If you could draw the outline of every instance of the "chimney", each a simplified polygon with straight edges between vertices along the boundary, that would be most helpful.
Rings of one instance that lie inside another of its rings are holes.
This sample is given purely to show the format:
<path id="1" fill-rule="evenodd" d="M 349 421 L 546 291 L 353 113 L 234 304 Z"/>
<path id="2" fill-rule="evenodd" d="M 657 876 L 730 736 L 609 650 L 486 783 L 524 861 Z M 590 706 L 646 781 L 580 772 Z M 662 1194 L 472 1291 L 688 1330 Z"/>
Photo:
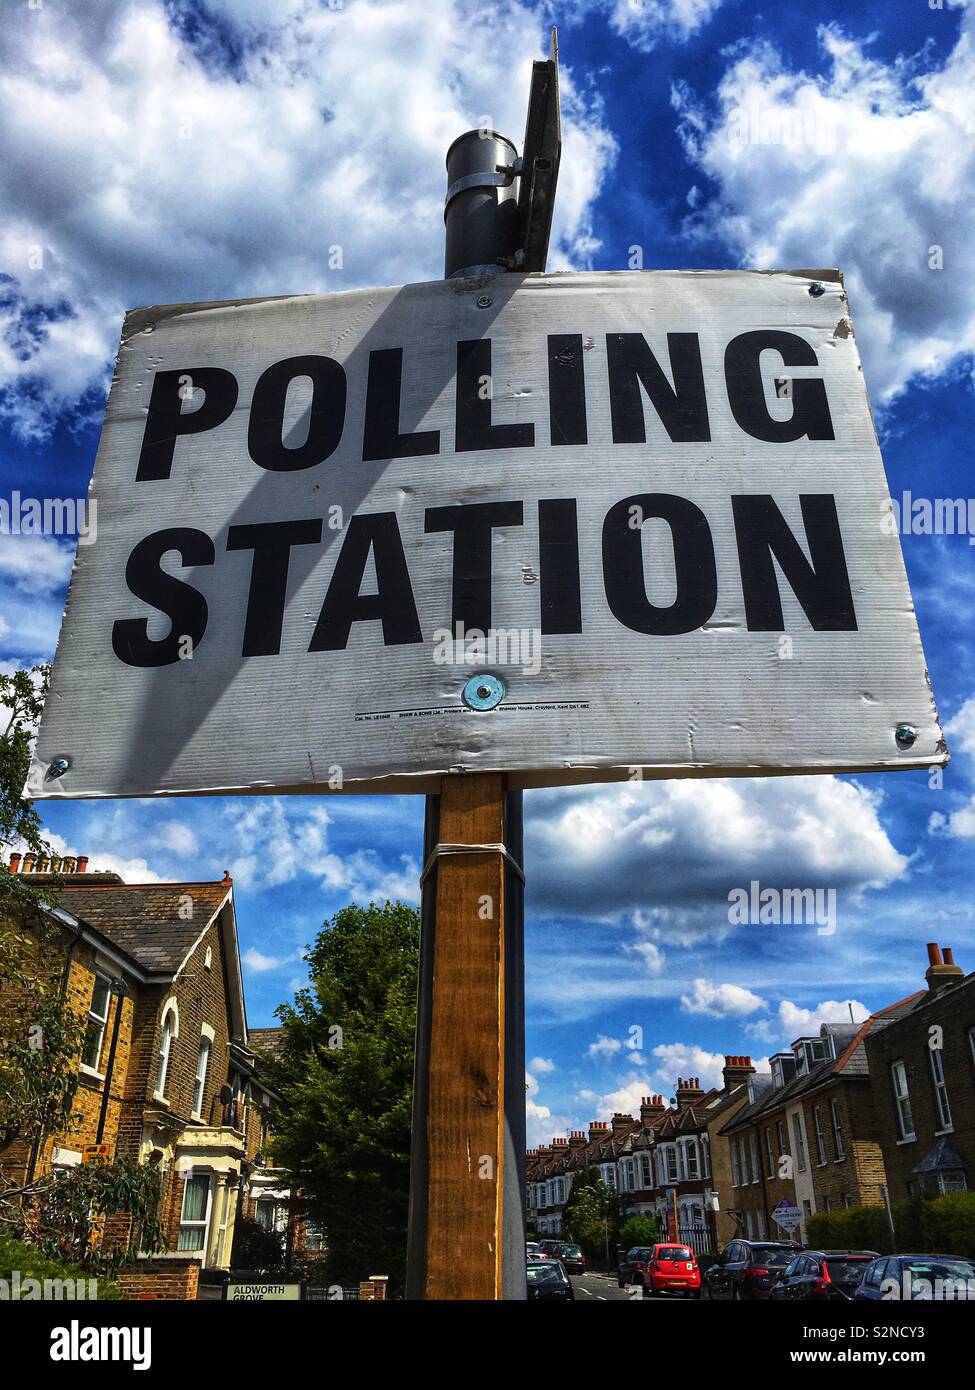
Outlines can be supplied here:
<path id="1" fill-rule="evenodd" d="M 13 874 L 17 874 L 22 855 L 19 853 L 12 853 L 10 856 L 9 867 L 9 871 Z"/>
<path id="2" fill-rule="evenodd" d="M 79 856 L 77 860 L 77 873 L 86 873 L 89 860 L 89 856 Z"/>
<path id="3" fill-rule="evenodd" d="M 677 1107 L 680 1110 L 688 1109 L 703 1098 L 704 1092 L 700 1086 L 698 1077 L 684 1079 L 678 1078 L 676 1093 Z"/>
<path id="4" fill-rule="evenodd" d="M 67 875 L 75 873 L 76 859 L 72 856 L 66 856 L 62 859 L 61 868 L 62 873 Z"/>
<path id="5" fill-rule="evenodd" d="M 49 871 L 53 874 L 60 874 L 62 862 L 60 857 L 56 856 L 52 856 L 49 862 Z"/>
<path id="6" fill-rule="evenodd" d="M 665 1110 L 663 1098 L 659 1095 L 641 1098 L 640 1114 L 641 1122 L 644 1128 L 649 1128 L 655 1118 Z"/>
<path id="7" fill-rule="evenodd" d="M 746 1082 L 749 1076 L 754 1074 L 756 1070 L 750 1056 L 736 1055 L 725 1055 L 725 1064 L 722 1071 L 724 1087 L 727 1089 Z"/>
<path id="8" fill-rule="evenodd" d="M 50 862 L 48 858 L 44 857 L 38 859 L 35 871 L 39 874 L 46 874 L 49 870 L 49 866 Z"/>
<path id="9" fill-rule="evenodd" d="M 592 1142 L 599 1139 L 604 1139 L 608 1137 L 609 1133 L 609 1126 L 606 1122 L 592 1121 L 589 1127 L 589 1141 Z"/>
<path id="10" fill-rule="evenodd" d="M 551 1145 L 553 1152 L 567 1149 L 569 1141 L 566 1137 L 555 1136 L 551 1141 Z"/>
<path id="11" fill-rule="evenodd" d="M 232 878 L 229 869 L 225 869 L 223 878 L 221 883 L 228 885 L 232 884 Z"/>
<path id="12" fill-rule="evenodd" d="M 23 873 L 33 873 L 37 857 L 34 853 L 27 853 L 23 859 Z"/>
<path id="13" fill-rule="evenodd" d="M 927 943 L 929 963 L 925 976 L 929 991 L 933 993 L 956 980 L 963 978 L 964 971 L 954 962 L 952 948 L 945 946 L 942 960 L 942 952 L 937 943 Z"/>
<path id="14" fill-rule="evenodd" d="M 571 1150 L 577 1148 L 584 1146 L 588 1142 L 585 1131 L 570 1131 L 568 1143 Z"/>
<path id="15" fill-rule="evenodd" d="M 615 1112 L 612 1118 L 612 1131 L 614 1135 L 626 1132 L 632 1129 L 635 1125 L 635 1121 L 632 1115 L 619 1112 Z"/>

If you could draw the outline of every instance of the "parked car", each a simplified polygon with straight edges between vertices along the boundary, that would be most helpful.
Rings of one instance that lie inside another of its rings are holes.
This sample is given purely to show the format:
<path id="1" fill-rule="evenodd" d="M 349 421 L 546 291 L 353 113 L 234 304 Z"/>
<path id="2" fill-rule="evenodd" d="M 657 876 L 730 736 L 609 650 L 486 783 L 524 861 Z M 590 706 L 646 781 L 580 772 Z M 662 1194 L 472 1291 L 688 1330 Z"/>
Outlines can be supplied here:
<path id="1" fill-rule="evenodd" d="M 642 1272 L 642 1282 L 645 1291 L 651 1293 L 680 1292 L 690 1297 L 700 1297 L 701 1275 L 694 1253 L 689 1247 L 671 1242 L 661 1242 L 652 1247 L 649 1258 Z"/>
<path id="2" fill-rule="evenodd" d="M 777 1276 L 770 1289 L 770 1298 L 777 1301 L 822 1301 L 826 1300 L 847 1301 L 851 1299 L 870 1261 L 878 1258 L 877 1252 L 842 1250 L 827 1251 L 804 1251 L 789 1262 Z"/>
<path id="3" fill-rule="evenodd" d="M 632 1247 L 620 1259 L 618 1265 L 618 1284 L 621 1289 L 627 1285 L 643 1284 L 643 1272 L 652 1257 L 654 1246 Z"/>
<path id="4" fill-rule="evenodd" d="M 968 1259 L 953 1256 L 921 1254 L 879 1257 L 868 1265 L 853 1296 L 855 1301 L 953 1301 L 958 1300 L 975 1301 L 975 1263 Z"/>
<path id="5" fill-rule="evenodd" d="M 528 1262 L 541 1258 L 543 1253 L 540 1246 L 537 1242 L 526 1242 L 526 1259 Z"/>
<path id="6" fill-rule="evenodd" d="M 545 1238 L 539 1242 L 539 1247 L 542 1254 L 550 1257 L 554 1257 L 556 1249 L 561 1245 L 565 1243 L 563 1239 L 557 1238 Z"/>
<path id="7" fill-rule="evenodd" d="M 575 1299 L 575 1293 L 567 1272 L 559 1261 L 552 1259 L 528 1261 L 526 1266 L 527 1282 L 527 1296 L 529 1301 L 570 1301 Z"/>
<path id="8" fill-rule="evenodd" d="M 586 1261 L 579 1244 L 565 1242 L 557 1246 L 553 1253 L 553 1257 L 561 1262 L 569 1273 L 584 1273 L 586 1269 Z"/>
<path id="9" fill-rule="evenodd" d="M 753 1241 L 736 1239 L 727 1245 L 716 1262 L 705 1271 L 702 1282 L 702 1296 L 706 1299 L 731 1299 L 737 1301 L 768 1298 L 772 1285 L 781 1272 L 804 1247 L 794 1242 Z"/>

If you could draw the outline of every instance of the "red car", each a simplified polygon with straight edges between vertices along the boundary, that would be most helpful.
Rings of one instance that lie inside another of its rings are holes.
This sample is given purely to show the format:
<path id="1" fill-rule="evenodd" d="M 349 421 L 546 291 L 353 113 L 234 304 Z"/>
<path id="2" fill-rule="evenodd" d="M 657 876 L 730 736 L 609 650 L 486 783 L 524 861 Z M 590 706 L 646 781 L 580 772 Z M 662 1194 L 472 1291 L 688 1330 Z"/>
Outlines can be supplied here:
<path id="1" fill-rule="evenodd" d="M 643 1270 L 643 1285 L 646 1292 L 681 1292 L 690 1297 L 700 1297 L 701 1275 L 694 1253 L 689 1247 L 672 1243 L 658 1243 L 652 1249 L 651 1255 Z"/>

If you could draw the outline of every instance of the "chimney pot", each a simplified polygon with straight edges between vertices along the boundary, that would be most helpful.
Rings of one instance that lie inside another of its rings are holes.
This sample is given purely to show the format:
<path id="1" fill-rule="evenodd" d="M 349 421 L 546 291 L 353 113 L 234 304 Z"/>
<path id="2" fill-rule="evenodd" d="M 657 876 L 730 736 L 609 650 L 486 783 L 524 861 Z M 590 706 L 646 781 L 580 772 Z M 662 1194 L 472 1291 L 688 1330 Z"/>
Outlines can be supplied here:
<path id="1" fill-rule="evenodd" d="M 948 947 L 943 947 L 943 960 L 945 965 L 954 965 L 953 952 L 952 948 Z"/>
<path id="2" fill-rule="evenodd" d="M 89 860 L 89 856 L 79 856 L 77 860 L 77 873 L 86 873 Z"/>
<path id="3" fill-rule="evenodd" d="M 24 855 L 23 864 L 23 873 L 33 873 L 37 857 L 34 853 L 28 853 Z"/>
<path id="4" fill-rule="evenodd" d="M 20 862 L 22 857 L 21 853 L 13 853 L 10 855 L 9 866 L 10 873 L 17 873 Z"/>

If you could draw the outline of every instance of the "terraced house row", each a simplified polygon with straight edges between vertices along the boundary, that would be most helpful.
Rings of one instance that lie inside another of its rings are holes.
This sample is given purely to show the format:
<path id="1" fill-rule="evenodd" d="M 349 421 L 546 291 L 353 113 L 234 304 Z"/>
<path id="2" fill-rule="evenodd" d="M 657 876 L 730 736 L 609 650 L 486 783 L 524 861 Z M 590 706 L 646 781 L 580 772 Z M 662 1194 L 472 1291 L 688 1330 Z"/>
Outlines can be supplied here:
<path id="1" fill-rule="evenodd" d="M 218 882 L 126 884 L 117 873 L 87 872 L 87 859 L 38 863 L 12 855 L 10 869 L 51 890 L 57 904 L 48 914 L 63 954 L 62 990 L 87 1025 L 71 1119 L 64 1131 L 13 1144 L 3 1155 L 5 1173 L 26 1180 L 87 1161 L 94 1146 L 104 1145 L 108 1154 L 158 1166 L 163 1174 L 162 1220 L 168 1251 L 137 1265 L 121 1278 L 133 1291 L 194 1298 L 201 1268 L 229 1269 L 237 1220 L 250 1218 L 284 1233 L 295 1252 L 317 1244 L 317 1235 L 294 1217 L 287 1176 L 273 1164 L 268 1153 L 268 1112 L 274 1093 L 262 1070 L 261 1058 L 279 1046 L 281 1029 L 248 1029 L 238 944 L 233 884 L 228 873 Z M 134 1235 L 126 1222 L 113 1217 L 101 1234 L 102 1245 L 129 1247 Z"/>
<path id="2" fill-rule="evenodd" d="M 735 1236 L 756 1239 L 790 1238 L 774 1217 L 781 1203 L 799 1210 L 799 1239 L 811 1214 L 847 1206 L 882 1204 L 886 1188 L 890 1200 L 967 1189 L 975 1183 L 975 973 L 966 976 L 949 949 L 930 943 L 924 988 L 857 1023 L 828 1023 L 770 1058 L 768 1072 L 758 1072 L 748 1056 L 726 1056 L 722 1087 L 704 1093 L 695 1082 L 678 1081 L 674 1100 L 667 1108 L 659 1095 L 644 1101 L 639 1119 L 622 1114 L 528 1152 L 528 1218 L 538 1232 L 558 1233 L 574 1177 L 583 1169 L 596 1169 L 605 1182 L 621 1194 L 623 1215 L 655 1214 L 662 1232 L 702 1250 L 720 1248 Z"/>

